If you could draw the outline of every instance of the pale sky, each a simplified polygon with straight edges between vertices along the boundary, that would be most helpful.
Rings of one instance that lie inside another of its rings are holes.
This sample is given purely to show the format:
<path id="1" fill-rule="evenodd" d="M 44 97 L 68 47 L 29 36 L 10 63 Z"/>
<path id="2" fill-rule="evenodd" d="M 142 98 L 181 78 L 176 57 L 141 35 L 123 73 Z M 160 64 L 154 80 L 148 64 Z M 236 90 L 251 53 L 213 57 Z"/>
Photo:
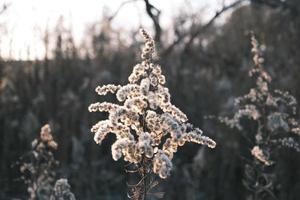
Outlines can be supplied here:
<path id="1" fill-rule="evenodd" d="M 72 27 L 76 43 L 79 44 L 84 35 L 87 25 L 100 21 L 104 9 L 108 9 L 112 14 L 116 11 L 121 3 L 127 0 L 5 0 L 0 2 L 10 3 L 8 10 L 0 16 L 0 41 L 1 57 L 6 58 L 10 55 L 16 59 L 27 59 L 28 55 L 28 49 L 31 51 L 30 59 L 38 58 L 42 58 L 44 54 L 44 49 L 42 41 L 43 34 L 48 25 L 49 30 L 54 28 L 59 18 L 63 16 L 66 24 Z M 184 9 L 185 5 L 189 9 L 187 2 L 191 2 L 192 12 L 204 11 L 204 16 L 208 18 L 219 8 L 220 4 L 224 0 L 150 0 L 151 3 L 161 10 L 161 19 L 162 27 L 166 27 L 171 23 L 172 19 L 180 9 Z M 140 0 L 133 3 L 126 4 L 117 15 L 113 22 L 113 27 L 121 27 L 126 30 L 137 28 L 141 20 L 144 27 L 149 27 L 153 24 L 145 13 L 144 2 Z"/>

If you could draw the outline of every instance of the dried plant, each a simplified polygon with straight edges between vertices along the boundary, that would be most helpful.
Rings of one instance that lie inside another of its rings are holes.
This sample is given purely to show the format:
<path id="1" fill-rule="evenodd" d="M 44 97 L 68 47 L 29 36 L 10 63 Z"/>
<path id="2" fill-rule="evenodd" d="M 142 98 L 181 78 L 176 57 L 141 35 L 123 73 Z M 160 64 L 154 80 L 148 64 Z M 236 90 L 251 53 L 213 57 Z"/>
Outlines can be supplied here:
<path id="1" fill-rule="evenodd" d="M 114 133 L 116 137 L 116 141 L 111 147 L 113 159 L 117 161 L 123 156 L 125 161 L 131 164 L 127 171 L 137 171 L 141 176 L 140 181 L 132 186 L 129 197 L 133 199 L 146 199 L 146 195 L 153 186 L 158 184 L 149 176 L 153 173 L 164 179 L 168 177 L 172 168 L 172 159 L 179 146 L 183 146 L 187 142 L 192 142 L 205 145 L 213 149 L 217 144 L 211 139 L 202 135 L 202 131 L 198 128 L 194 128 L 192 124 L 188 123 L 187 116 L 178 108 L 172 105 L 168 88 L 164 86 L 165 82 L 165 77 L 162 73 L 160 66 L 152 63 L 152 56 L 155 50 L 155 45 L 153 39 L 146 31 L 142 29 L 141 34 L 145 40 L 145 46 L 141 54 L 142 62 L 134 67 L 132 72 L 128 79 L 129 83 L 123 86 L 111 84 L 97 87 L 96 92 L 100 95 L 105 95 L 108 93 L 115 93 L 118 101 L 123 104 L 118 104 L 106 102 L 90 104 L 89 109 L 90 112 L 108 112 L 109 116 L 107 120 L 100 121 L 92 127 L 91 132 L 93 132 L 95 143 L 100 144 L 104 140 L 108 133 Z"/>
<path id="2" fill-rule="evenodd" d="M 71 186 L 69 184 L 67 179 L 60 179 L 58 180 L 57 180 L 54 187 L 54 191 L 50 198 L 50 200 L 76 200 L 75 196 L 74 195 L 71 191 Z"/>
<path id="3" fill-rule="evenodd" d="M 22 174 L 22 178 L 27 186 L 28 191 L 30 200 L 35 200 L 37 199 L 42 200 L 46 200 L 50 197 L 52 190 L 52 185 L 55 179 L 56 174 L 54 169 L 58 165 L 58 161 L 55 160 L 53 153 L 53 151 L 57 149 L 57 144 L 54 140 L 51 131 L 50 126 L 47 124 L 41 128 L 40 136 L 32 141 L 32 150 L 28 153 L 22 158 L 23 161 L 20 167 L 20 171 Z"/>
<path id="4" fill-rule="evenodd" d="M 253 192 L 252 199 L 266 199 L 267 197 L 275 198 L 274 194 L 275 186 L 274 187 L 275 174 L 270 172 L 273 166 L 276 162 L 276 154 L 280 148 L 290 148 L 300 153 L 300 146 L 297 141 L 300 135 L 300 125 L 296 119 L 297 103 L 295 98 L 287 92 L 270 89 L 271 77 L 265 70 L 263 66 L 264 59 L 262 58 L 260 49 L 257 41 L 253 34 L 251 40 L 254 66 L 249 70 L 249 76 L 254 78 L 255 82 L 255 87 L 251 88 L 249 93 L 245 95 L 235 99 L 235 106 L 237 107 L 237 111 L 232 118 L 226 117 L 219 117 L 220 121 L 232 128 L 236 128 L 243 133 L 248 129 L 243 126 L 242 119 L 249 119 L 255 122 L 255 139 L 251 154 L 255 157 L 252 163 L 246 165 L 245 169 L 246 176 L 245 183 L 248 189 Z"/>

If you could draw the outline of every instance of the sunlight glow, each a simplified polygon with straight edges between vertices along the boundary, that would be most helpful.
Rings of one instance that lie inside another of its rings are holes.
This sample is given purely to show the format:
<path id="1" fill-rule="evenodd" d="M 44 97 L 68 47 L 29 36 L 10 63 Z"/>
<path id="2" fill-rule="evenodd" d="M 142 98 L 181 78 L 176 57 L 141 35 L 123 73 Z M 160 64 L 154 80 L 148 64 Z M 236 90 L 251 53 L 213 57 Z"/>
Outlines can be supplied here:
<path id="1" fill-rule="evenodd" d="M 38 59 L 43 58 L 45 51 L 42 41 L 43 36 L 47 27 L 52 32 L 59 18 L 62 16 L 67 27 L 71 27 L 76 43 L 79 44 L 84 35 L 87 25 L 100 21 L 104 10 L 110 13 L 114 13 L 123 1 L 121 0 L 25 0 L 11 0 L 5 2 L 10 4 L 8 10 L 1 16 L 0 27 L 0 33 L 2 36 L 0 41 L 1 57 L 6 58 L 23 59 Z M 116 17 L 113 22 L 113 26 L 118 27 L 122 27 L 125 31 L 134 28 L 138 29 L 139 24 L 143 24 L 144 27 L 151 27 L 152 23 L 144 10 L 144 1 L 135 1 L 137 2 L 127 4 L 122 8 Z M 153 0 L 150 2 L 162 11 L 161 20 L 162 27 L 166 27 L 171 24 L 172 19 L 184 6 L 188 6 L 186 2 L 190 2 L 190 7 L 195 10 L 205 7 L 209 7 L 209 10 L 214 12 L 216 10 L 218 1 L 207 1 L 201 0 L 197 1 L 175 0 Z"/>

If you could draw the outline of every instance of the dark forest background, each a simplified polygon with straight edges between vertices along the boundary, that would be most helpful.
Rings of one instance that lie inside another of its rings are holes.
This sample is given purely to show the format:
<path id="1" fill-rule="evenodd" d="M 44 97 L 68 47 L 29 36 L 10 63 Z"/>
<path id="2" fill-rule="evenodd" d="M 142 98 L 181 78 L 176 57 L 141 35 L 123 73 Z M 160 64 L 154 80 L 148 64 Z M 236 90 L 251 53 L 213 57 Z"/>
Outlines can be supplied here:
<path id="1" fill-rule="evenodd" d="M 205 23 L 201 20 L 201 13 L 193 13 L 183 10 L 173 20 L 173 25 L 169 27 L 160 27 L 159 8 L 153 8 L 151 2 L 145 1 L 145 11 L 153 22 L 152 32 L 156 40 L 159 60 L 172 96 L 172 102 L 185 112 L 192 123 L 202 128 L 205 133 L 216 140 L 218 147 L 212 150 L 198 145 L 189 144 L 177 153 L 174 160 L 175 167 L 170 178 L 162 182 L 161 187 L 166 194 L 164 199 L 181 200 L 237 200 L 246 199 L 246 190 L 243 184 L 244 165 L 251 156 L 250 151 L 252 147 L 237 131 L 229 129 L 206 116 L 222 116 L 234 113 L 233 99 L 248 92 L 252 82 L 248 77 L 248 70 L 252 65 L 250 37 L 249 33 L 253 31 L 264 48 L 265 68 L 272 75 L 274 87 L 289 91 L 300 102 L 300 0 L 253 0 L 251 1 L 237 1 L 223 7 L 212 19 Z M 16 162 L 21 155 L 30 150 L 31 141 L 39 134 L 40 128 L 44 123 L 50 123 L 59 146 L 55 155 L 60 163 L 58 171 L 59 176 L 68 178 L 72 190 L 78 199 L 124 199 L 126 191 L 125 178 L 121 162 L 114 162 L 111 157 L 110 146 L 114 138 L 109 138 L 100 146 L 96 145 L 90 132 L 90 128 L 102 115 L 88 113 L 88 105 L 97 99 L 94 89 L 99 85 L 110 83 L 125 83 L 134 65 L 140 60 L 139 56 L 142 42 L 137 29 L 128 34 L 130 38 L 121 36 L 125 33 L 111 26 L 113 16 L 104 16 L 102 20 L 93 25 L 86 36 L 86 45 L 76 46 L 71 31 L 58 22 L 56 29 L 51 36 L 55 38 L 55 49 L 48 49 L 48 41 L 49 33 L 45 32 L 44 41 L 47 52 L 43 60 L 19 61 L 11 59 L 0 59 L 0 199 L 26 199 L 26 187 L 19 178 L 20 174 Z M 299 153 L 284 151 L 283 155 L 276 165 L 275 171 L 279 172 L 281 186 L 277 195 L 280 200 L 300 200 L 300 158 Z M 224 14 L 228 15 L 224 23 L 216 23 Z"/>

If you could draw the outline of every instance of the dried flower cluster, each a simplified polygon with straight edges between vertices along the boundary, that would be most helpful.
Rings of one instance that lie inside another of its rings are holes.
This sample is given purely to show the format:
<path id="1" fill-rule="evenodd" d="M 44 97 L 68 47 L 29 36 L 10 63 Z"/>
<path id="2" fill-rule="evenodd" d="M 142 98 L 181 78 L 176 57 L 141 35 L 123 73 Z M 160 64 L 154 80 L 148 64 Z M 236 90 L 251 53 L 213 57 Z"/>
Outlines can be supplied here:
<path id="1" fill-rule="evenodd" d="M 22 164 L 21 163 L 20 170 L 22 174 L 22 178 L 27 186 L 28 192 L 30 196 L 29 199 L 49 199 L 52 189 L 52 183 L 54 182 L 56 173 L 55 174 L 54 168 L 58 165 L 58 161 L 55 160 L 53 153 L 53 151 L 57 149 L 57 144 L 54 140 L 51 131 L 50 126 L 47 124 L 41 128 L 40 137 L 32 141 L 32 149 L 29 153 L 24 156 L 24 160 Z"/>
<path id="2" fill-rule="evenodd" d="M 257 199 L 260 195 L 264 200 L 268 194 L 274 197 L 275 184 L 274 181 L 275 174 L 270 173 L 269 166 L 273 165 L 276 161 L 276 153 L 278 149 L 285 147 L 300 152 L 300 146 L 298 142 L 300 134 L 299 135 L 300 125 L 296 120 L 297 103 L 294 97 L 287 92 L 270 89 L 270 84 L 272 80 L 269 74 L 264 70 L 263 65 L 264 60 L 260 55 L 260 51 L 258 43 L 253 35 L 251 38 L 254 67 L 249 72 L 249 76 L 255 78 L 255 87 L 251 88 L 249 93 L 236 99 L 235 104 L 237 108 L 237 111 L 232 118 L 226 117 L 219 117 L 220 121 L 232 128 L 236 128 L 240 131 L 247 131 L 241 122 L 242 119 L 249 119 L 255 122 L 255 137 L 254 146 L 251 151 L 251 153 L 255 158 L 252 163 L 245 165 L 245 178 L 244 182 L 247 188 L 254 193 L 252 198 Z"/>
<path id="3" fill-rule="evenodd" d="M 74 195 L 71 191 L 71 186 L 69 184 L 67 179 L 62 179 L 64 178 L 57 180 L 54 187 L 54 191 L 50 198 L 50 200 L 76 200 L 75 196 Z"/>
<path id="4" fill-rule="evenodd" d="M 168 88 L 164 86 L 165 82 L 165 78 L 159 65 L 151 63 L 152 58 L 155 48 L 153 40 L 144 29 L 140 31 L 145 40 L 145 46 L 143 49 L 141 57 L 143 61 L 135 66 L 131 74 L 128 79 L 129 83 L 123 86 L 110 84 L 96 88 L 96 92 L 100 95 L 105 95 L 108 93 L 114 93 L 120 104 L 106 102 L 90 104 L 89 109 L 90 112 L 108 112 L 109 116 L 107 120 L 100 121 L 92 127 L 91 132 L 94 132 L 94 139 L 97 144 L 101 144 L 108 133 L 114 133 L 116 136 L 116 140 L 111 149 L 113 159 L 118 160 L 123 156 L 125 161 L 135 164 L 141 163 L 143 159 L 151 160 L 153 172 L 157 174 L 162 178 L 166 178 L 170 173 L 172 166 L 171 161 L 179 146 L 183 146 L 187 142 L 192 142 L 205 145 L 213 149 L 216 144 L 212 139 L 202 135 L 202 131 L 188 123 L 187 116 L 179 109 L 171 103 L 170 96 Z"/>
<path id="5" fill-rule="evenodd" d="M 273 163 L 272 162 L 268 160 L 266 156 L 260 148 L 259 146 L 254 146 L 251 151 L 251 154 L 257 159 L 266 165 L 269 166 Z"/>
<path id="6" fill-rule="evenodd" d="M 252 150 L 252 154 L 260 161 L 266 165 L 269 165 L 273 163 L 270 159 L 271 153 L 271 149 L 282 147 L 289 147 L 299 152 L 300 147 L 295 138 L 299 138 L 300 123 L 296 121 L 297 102 L 295 98 L 287 92 L 276 90 L 271 90 L 269 85 L 272 80 L 270 76 L 264 69 L 262 64 L 264 60 L 260 55 L 258 43 L 253 35 L 251 39 L 254 67 L 249 72 L 249 76 L 255 78 L 256 82 L 256 86 L 250 89 L 249 93 L 236 99 L 235 103 L 238 109 L 234 116 L 231 118 L 226 117 L 219 119 L 232 128 L 236 128 L 242 131 L 243 127 L 240 122 L 241 118 L 246 118 L 256 121 L 258 126 L 256 134 L 255 132 L 256 145 Z"/>
<path id="7" fill-rule="evenodd" d="M 48 123 L 41 128 L 40 137 L 39 139 L 35 139 L 32 143 L 32 147 L 37 149 L 38 152 L 42 152 L 43 149 L 48 148 L 52 150 L 56 150 L 58 145 L 57 144 L 54 140 L 51 131 L 51 129 Z"/>

